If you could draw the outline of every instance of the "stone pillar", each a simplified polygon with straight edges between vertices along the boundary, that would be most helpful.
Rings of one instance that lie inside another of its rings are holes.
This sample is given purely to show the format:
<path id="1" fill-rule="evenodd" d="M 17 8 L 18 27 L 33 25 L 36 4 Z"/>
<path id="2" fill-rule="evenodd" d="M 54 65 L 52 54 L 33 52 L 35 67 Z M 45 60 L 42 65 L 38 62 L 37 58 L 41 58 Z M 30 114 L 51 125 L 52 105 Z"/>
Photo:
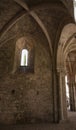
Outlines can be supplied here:
<path id="1" fill-rule="evenodd" d="M 75 92 L 76 94 L 75 83 L 72 81 L 68 83 L 69 87 L 70 100 L 70 109 L 71 111 L 75 111 L 76 110 L 75 105 L 76 104 L 75 101 Z"/>
<path id="2" fill-rule="evenodd" d="M 57 77 L 59 78 L 56 78 L 60 81 L 58 81 L 59 91 L 59 109 L 58 107 L 59 111 L 59 119 L 60 121 L 63 117 L 63 112 L 62 108 L 63 110 L 62 97 L 62 90 L 61 83 L 62 85 L 61 80 L 60 72 L 57 72 Z"/>
<path id="3" fill-rule="evenodd" d="M 68 84 L 69 88 L 70 102 L 70 110 L 72 111 L 76 111 L 76 82 L 75 84 L 76 80 L 75 77 L 75 73 L 69 73 L 68 76 Z"/>
<path id="4" fill-rule="evenodd" d="M 59 118 L 58 107 L 58 97 L 59 95 L 57 91 L 57 83 L 56 70 L 53 69 L 52 75 L 53 77 L 53 83 L 52 81 L 53 85 L 52 83 L 53 87 L 53 121 L 54 123 L 58 123 L 59 122 Z"/>
<path id="5" fill-rule="evenodd" d="M 75 84 L 75 112 L 76 110 L 76 82 Z"/>
<path id="6" fill-rule="evenodd" d="M 64 120 L 67 119 L 67 112 L 66 99 L 66 93 L 65 80 L 65 72 L 63 68 L 58 68 L 57 71 L 58 71 L 59 79 L 59 95 L 60 99 L 59 97 L 60 107 L 60 120 Z"/>
<path id="7" fill-rule="evenodd" d="M 75 80 L 74 87 L 74 91 L 75 103 L 75 112 L 76 110 L 76 74 L 74 74 L 74 82 Z"/>

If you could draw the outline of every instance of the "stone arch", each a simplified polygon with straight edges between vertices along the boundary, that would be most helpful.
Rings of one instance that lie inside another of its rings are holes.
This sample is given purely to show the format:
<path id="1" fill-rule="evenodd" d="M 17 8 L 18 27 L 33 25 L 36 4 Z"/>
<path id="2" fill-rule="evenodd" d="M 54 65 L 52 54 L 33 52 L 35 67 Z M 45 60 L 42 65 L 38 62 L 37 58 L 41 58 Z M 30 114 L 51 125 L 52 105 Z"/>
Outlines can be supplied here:
<path id="1" fill-rule="evenodd" d="M 28 36 L 24 36 L 26 37 L 21 37 L 16 41 L 15 54 L 14 61 L 14 65 L 13 72 L 17 71 L 19 69 L 21 60 L 21 54 L 23 49 L 27 49 L 29 53 L 28 54 L 28 67 L 30 68 L 31 66 L 31 69 L 34 69 L 34 50 L 35 42 L 32 37 Z M 28 39 L 29 39 L 29 40 L 28 41 Z"/>
<path id="2" fill-rule="evenodd" d="M 66 64 L 64 64 L 66 57 L 66 53 L 68 52 L 69 53 L 71 48 L 74 48 L 71 46 L 75 45 L 73 43 L 75 39 L 76 29 L 76 28 L 75 24 L 69 23 L 71 24 L 66 25 L 63 29 L 60 37 L 59 44 L 57 52 L 57 69 L 61 68 L 62 67 L 66 68 L 63 66 Z"/>
<path id="3" fill-rule="evenodd" d="M 61 120 L 65 119 L 67 118 L 66 114 L 67 115 L 66 103 L 66 99 L 65 90 L 66 92 L 64 85 L 65 87 L 65 78 L 66 72 L 65 61 L 67 57 L 68 53 L 72 50 L 71 49 L 75 48 L 73 46 L 73 42 L 71 41 L 74 41 L 74 37 L 76 32 L 76 28 L 75 24 L 69 23 L 71 24 L 66 25 L 63 29 L 60 37 L 59 44 L 57 52 L 57 70 L 59 78 L 59 90 L 60 94 L 59 92 L 60 100 L 60 110 L 61 108 L 60 112 L 60 116 Z"/>

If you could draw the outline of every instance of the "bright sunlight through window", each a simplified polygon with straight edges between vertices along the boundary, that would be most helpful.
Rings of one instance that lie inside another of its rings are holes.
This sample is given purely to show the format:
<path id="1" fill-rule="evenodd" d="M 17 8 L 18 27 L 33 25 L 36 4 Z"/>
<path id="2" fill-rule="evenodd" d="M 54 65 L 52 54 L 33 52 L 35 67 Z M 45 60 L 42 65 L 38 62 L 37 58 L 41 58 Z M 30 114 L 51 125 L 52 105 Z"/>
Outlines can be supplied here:
<path id="1" fill-rule="evenodd" d="M 66 88 L 66 95 L 69 99 L 69 88 L 67 84 L 67 76 L 65 76 L 65 80 Z"/>
<path id="2" fill-rule="evenodd" d="M 74 0 L 73 4 L 74 2 L 74 18 L 76 22 L 76 0 Z"/>
<path id="3" fill-rule="evenodd" d="M 19 65 L 23 66 L 27 66 L 28 64 L 28 50 L 24 49 L 23 48 L 21 55 L 21 64 Z"/>

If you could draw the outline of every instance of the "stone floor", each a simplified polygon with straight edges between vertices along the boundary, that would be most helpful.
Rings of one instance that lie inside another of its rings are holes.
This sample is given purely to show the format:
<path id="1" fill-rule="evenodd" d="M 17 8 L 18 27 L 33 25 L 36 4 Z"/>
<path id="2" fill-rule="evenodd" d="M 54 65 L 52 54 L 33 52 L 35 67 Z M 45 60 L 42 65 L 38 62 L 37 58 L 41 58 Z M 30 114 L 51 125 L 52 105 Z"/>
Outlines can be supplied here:
<path id="1" fill-rule="evenodd" d="M 0 126 L 0 130 L 76 130 L 76 112 L 68 112 L 68 120 L 67 121 L 63 121 L 58 124 L 33 124 L 31 125 L 32 124 L 26 125 L 20 125 L 6 126 Z"/>

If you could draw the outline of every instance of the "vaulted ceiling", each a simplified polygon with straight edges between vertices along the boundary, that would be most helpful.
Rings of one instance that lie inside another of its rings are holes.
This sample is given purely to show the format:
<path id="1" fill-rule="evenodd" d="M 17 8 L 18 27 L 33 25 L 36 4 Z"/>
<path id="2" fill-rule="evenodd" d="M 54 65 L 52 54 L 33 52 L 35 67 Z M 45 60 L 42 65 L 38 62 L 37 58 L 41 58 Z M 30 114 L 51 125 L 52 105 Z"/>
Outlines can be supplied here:
<path id="1" fill-rule="evenodd" d="M 37 1 L 31 0 L 10 0 L 12 1 L 8 0 L 1 0 L 0 3 L 0 35 L 2 38 L 2 34 L 3 35 L 17 22 L 21 16 L 27 14 L 25 15 L 30 15 L 30 17 L 32 17 L 35 21 L 32 22 L 33 26 L 35 23 L 35 22 L 39 25 L 41 29 L 44 33 L 46 36 L 48 40 L 49 43 L 50 39 L 49 37 L 51 36 L 52 42 L 54 41 L 58 27 L 61 22 L 61 19 L 67 19 L 68 16 L 68 19 L 73 16 L 71 12 L 72 12 L 73 8 L 72 4 L 72 0 L 71 0 L 68 2 L 67 0 L 63 1 L 65 0 L 35 0 Z M 49 29 L 52 28 L 52 34 L 50 33 L 51 31 L 51 29 Z M 64 25 L 66 22 L 66 20 L 65 20 Z M 50 26 L 50 28 L 48 27 Z M 54 30 L 53 28 L 54 26 Z M 66 18 L 65 17 L 66 15 Z"/>
<path id="2" fill-rule="evenodd" d="M 12 38 L 12 36 L 16 35 L 17 32 L 15 31 L 14 30 L 13 26 L 17 24 L 16 23 L 21 26 L 21 24 L 17 23 L 23 18 L 21 17 L 25 17 L 24 23 L 25 27 L 25 30 L 24 30 L 26 34 L 31 34 L 29 33 L 36 35 L 36 32 L 40 38 L 44 37 L 40 35 L 44 35 L 45 39 L 47 39 L 47 41 L 50 47 L 51 53 L 52 54 L 53 54 L 53 50 L 54 52 L 58 45 L 58 39 L 59 41 L 60 34 L 64 26 L 69 23 L 74 23 L 73 6 L 73 0 L 0 0 L 0 47 L 1 47 L 8 41 L 9 37 Z M 16 30 L 18 27 L 19 31 L 21 29 L 17 26 L 16 25 Z M 11 32 L 13 33 L 10 33 Z M 40 33 L 41 32 L 43 33 Z"/>

